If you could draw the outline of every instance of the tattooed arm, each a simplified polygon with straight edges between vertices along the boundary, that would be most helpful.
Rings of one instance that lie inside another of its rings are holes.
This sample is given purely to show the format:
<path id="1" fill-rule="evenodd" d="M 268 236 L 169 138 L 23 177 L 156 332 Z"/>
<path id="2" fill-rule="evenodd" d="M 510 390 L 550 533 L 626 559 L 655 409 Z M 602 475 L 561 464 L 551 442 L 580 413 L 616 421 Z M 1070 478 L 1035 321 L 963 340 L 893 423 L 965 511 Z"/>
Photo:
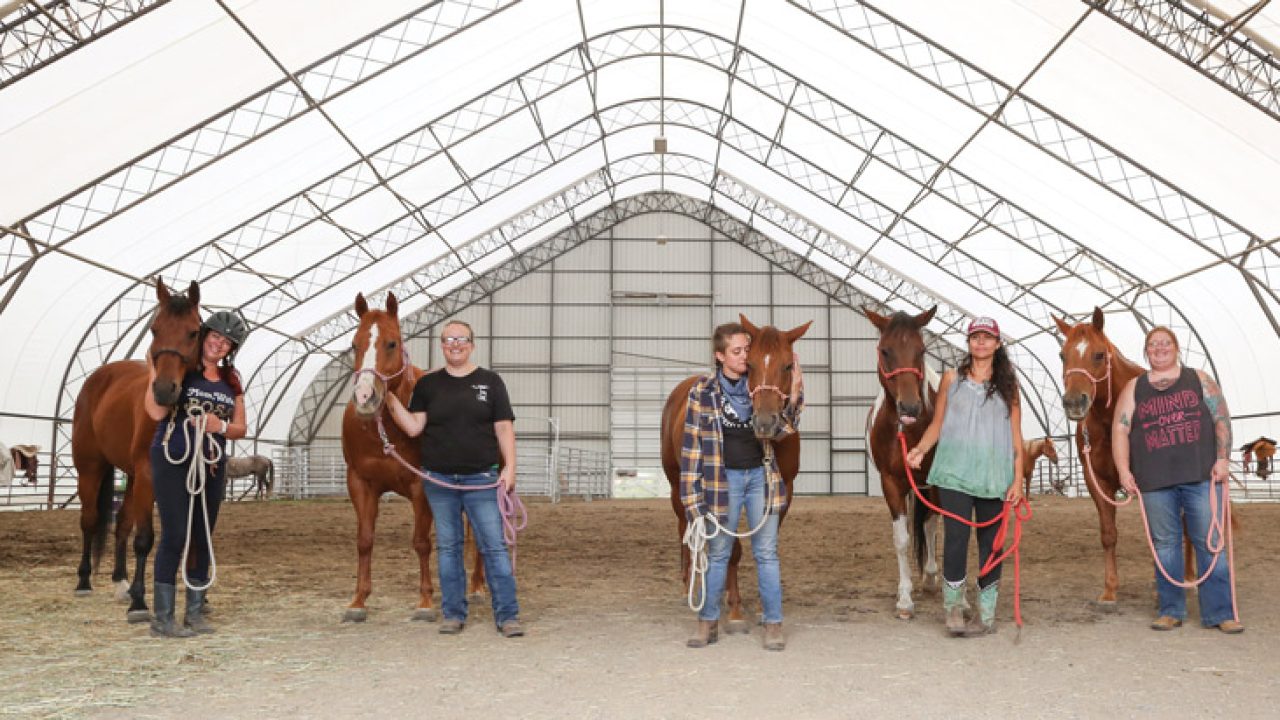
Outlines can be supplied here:
<path id="1" fill-rule="evenodd" d="M 1211 376 L 1201 370 L 1197 370 L 1207 407 L 1213 415 L 1216 446 L 1216 459 L 1212 472 L 1213 479 L 1225 483 L 1229 474 L 1229 456 L 1232 444 L 1231 418 L 1221 389 Z"/>
<path id="2" fill-rule="evenodd" d="M 1117 469 L 1121 485 L 1130 496 L 1137 491 L 1136 482 L 1130 467 L 1130 433 L 1135 404 L 1135 393 L 1136 379 L 1129 381 L 1121 391 L 1117 402 L 1113 420 L 1111 444 L 1113 460 Z"/>

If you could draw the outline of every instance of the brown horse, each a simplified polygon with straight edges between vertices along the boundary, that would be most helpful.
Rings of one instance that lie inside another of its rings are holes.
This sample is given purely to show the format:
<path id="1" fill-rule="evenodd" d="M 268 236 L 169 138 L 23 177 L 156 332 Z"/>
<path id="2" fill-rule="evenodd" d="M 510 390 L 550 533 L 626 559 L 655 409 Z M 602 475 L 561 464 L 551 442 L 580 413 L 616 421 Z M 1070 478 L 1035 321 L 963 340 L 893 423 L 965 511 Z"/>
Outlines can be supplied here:
<path id="1" fill-rule="evenodd" d="M 1038 460 L 1042 456 L 1048 459 L 1056 466 L 1059 462 L 1059 457 L 1052 438 L 1046 437 L 1032 440 L 1024 440 L 1024 461 L 1022 471 L 1025 485 L 1024 490 L 1024 495 L 1030 497 L 1031 478 Z"/>
<path id="2" fill-rule="evenodd" d="M 739 319 L 752 340 L 748 355 L 748 386 L 752 391 L 753 422 L 758 438 L 773 438 L 782 419 L 786 391 L 791 387 L 791 372 L 794 343 L 807 332 L 811 322 L 784 332 L 772 326 L 756 327 L 743 314 Z M 690 389 L 701 378 L 694 376 L 680 382 L 671 393 L 664 407 L 661 424 L 661 455 L 664 472 L 669 482 L 671 503 L 678 520 L 678 537 L 681 543 L 681 572 L 686 589 L 690 580 L 691 555 L 683 540 L 688 522 L 680 495 L 680 457 L 685 419 Z M 800 459 L 800 438 L 797 432 L 774 444 L 774 452 L 785 488 L 787 503 L 778 519 L 780 527 L 790 506 Z M 727 633 L 746 632 L 748 628 L 740 598 L 737 569 L 742 553 L 741 542 L 735 539 L 725 581 L 728 608 Z M 778 392 L 754 392 L 761 387 L 782 389 Z"/>
<path id="3" fill-rule="evenodd" d="M 353 341 L 355 377 L 352 397 L 345 410 L 342 429 L 342 448 L 347 467 L 347 486 L 357 520 L 358 577 L 355 597 L 344 613 L 343 621 L 362 622 L 368 617 L 365 602 L 371 592 L 371 561 L 380 497 L 387 492 L 394 492 L 410 500 L 414 514 L 413 546 L 420 559 L 420 599 L 412 618 L 416 620 L 435 621 L 439 616 L 432 604 L 433 587 L 430 574 L 431 530 L 433 518 L 420 476 L 383 451 L 383 441 L 379 433 L 379 418 L 387 440 L 403 460 L 414 468 L 421 467 L 420 443 L 403 433 L 383 407 L 386 395 L 393 392 L 407 408 L 414 386 L 424 372 L 409 362 L 398 321 L 398 303 L 394 295 L 388 293 L 386 311 L 371 310 L 362 294 L 357 294 L 354 308 L 360 322 Z M 477 547 L 475 567 L 471 577 L 470 592 L 476 595 L 484 586 L 483 566 Z"/>
<path id="4" fill-rule="evenodd" d="M 1068 419 L 1077 422 L 1076 443 L 1080 457 L 1088 459 L 1085 468 L 1087 486 L 1099 514 L 1101 539 L 1105 557 L 1104 588 L 1097 601 L 1098 607 L 1108 610 L 1115 609 L 1118 589 L 1116 507 L 1111 501 L 1120 487 L 1118 472 L 1113 460 L 1111 445 L 1115 398 L 1130 381 L 1144 372 L 1140 366 L 1124 357 L 1103 332 L 1105 317 L 1100 308 L 1095 308 L 1091 321 L 1073 325 L 1055 317 L 1054 321 L 1065 337 L 1061 356 L 1064 369 L 1064 385 L 1063 406 Z"/>
<path id="5" fill-rule="evenodd" d="M 864 307 L 863 312 L 880 332 L 877 353 L 878 374 L 884 397 L 871 425 L 868 447 L 880 476 L 883 494 L 890 513 L 899 572 L 896 612 L 899 619 L 911 619 L 914 613 L 912 572 L 908 552 L 912 550 L 925 587 L 939 587 L 939 576 L 936 555 L 936 515 L 914 497 L 907 476 L 908 471 L 897 435 L 900 429 L 906 437 L 908 449 L 915 446 L 932 421 L 936 392 L 926 381 L 925 346 L 921 332 L 938 309 L 934 307 L 914 317 L 898 311 L 888 318 Z M 932 448 L 913 475 L 922 489 L 932 463 Z M 912 522 L 907 526 L 908 496 L 911 496 Z"/>
<path id="6" fill-rule="evenodd" d="M 38 469 L 39 465 L 38 456 L 39 446 L 30 444 L 13 445 L 9 450 L 9 457 L 12 464 L 12 472 L 22 474 L 25 484 L 36 485 L 38 481 Z"/>
<path id="7" fill-rule="evenodd" d="M 154 543 L 153 520 L 154 495 L 149 450 L 157 425 L 142 408 L 149 374 L 147 361 L 125 360 L 109 363 L 94 371 L 86 380 L 76 401 L 72 426 L 72 454 L 78 477 L 78 493 L 81 503 L 82 558 L 78 570 L 77 595 L 88 595 L 92 589 L 90 577 L 99 560 L 108 533 L 114 489 L 114 468 L 119 468 L 128 477 L 123 504 L 116 522 L 116 550 L 112 581 L 123 591 L 128 579 L 125 555 L 130 532 L 136 528 L 134 543 L 136 566 L 132 584 L 128 584 L 129 622 L 147 622 L 150 618 L 145 599 L 146 562 Z M 185 295 L 173 295 L 158 278 L 155 289 L 158 304 L 150 329 L 152 341 L 147 352 L 156 368 L 156 378 L 150 389 L 156 403 L 162 407 L 175 405 L 179 399 L 184 375 L 197 367 L 199 356 L 199 285 L 193 280 Z"/>
<path id="8" fill-rule="evenodd" d="M 1271 474 L 1273 459 L 1276 453 L 1277 445 L 1275 440 L 1265 437 L 1259 438 L 1241 447 L 1243 455 L 1243 465 L 1247 473 L 1250 460 L 1255 460 L 1255 475 L 1264 480 Z"/>

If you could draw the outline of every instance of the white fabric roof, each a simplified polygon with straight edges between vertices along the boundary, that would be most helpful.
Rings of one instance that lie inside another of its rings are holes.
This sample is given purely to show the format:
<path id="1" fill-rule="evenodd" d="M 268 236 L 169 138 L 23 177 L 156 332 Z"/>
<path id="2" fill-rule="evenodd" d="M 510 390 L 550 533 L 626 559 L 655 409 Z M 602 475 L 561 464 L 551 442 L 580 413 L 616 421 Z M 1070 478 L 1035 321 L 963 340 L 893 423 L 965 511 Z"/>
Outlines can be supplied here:
<path id="1" fill-rule="evenodd" d="M 967 313 L 998 316 L 1055 381 L 1060 370 L 1050 312 L 1085 317 L 1097 303 L 1109 310 L 1107 333 L 1132 357 L 1138 357 L 1142 321 L 1173 324 L 1189 348 L 1188 363 L 1217 371 L 1235 415 L 1276 413 L 1280 387 L 1271 370 L 1280 358 L 1280 218 L 1269 195 L 1280 185 L 1280 126 L 1276 117 L 1082 1 L 994 0 L 981 6 L 935 0 L 874 7 L 846 0 L 702 0 L 697 3 L 596 0 L 475 0 L 379 2 L 201 0 L 166 4 L 0 88 L 0 151 L 9 181 L 0 195 L 0 223 L 34 238 L 0 233 L 2 336 L 10 339 L 0 365 L 0 437 L 23 436 L 21 415 L 70 417 L 70 401 L 89 369 L 132 354 L 152 295 L 136 282 L 158 273 L 179 289 L 199 278 L 208 307 L 240 307 L 258 329 L 240 359 L 255 410 L 280 405 L 257 434 L 285 438 L 300 390 L 345 343 L 339 321 L 358 289 L 370 295 L 431 266 L 430 293 L 439 297 L 471 276 L 467 269 L 438 270 L 457 247 L 481 271 L 615 200 L 662 188 L 713 202 L 746 221 L 753 216 L 727 199 L 747 188 L 778 206 L 753 222 L 803 252 L 805 238 L 788 237 L 787 222 L 825 230 L 854 260 L 861 254 Z M 1247 26 L 1257 38 L 1280 40 L 1276 9 L 1267 9 Z M 1272 418 L 1236 424 L 1239 437 L 1264 432 Z M 319 348 L 286 390 L 284 369 Z M 669 156 L 652 156 L 652 138 L 662 132 L 669 138 Z M 567 188 L 582 204 L 564 214 Z M 1216 2 L 1229 15 L 1248 4 Z M 920 190 L 950 160 L 929 193 Z"/>

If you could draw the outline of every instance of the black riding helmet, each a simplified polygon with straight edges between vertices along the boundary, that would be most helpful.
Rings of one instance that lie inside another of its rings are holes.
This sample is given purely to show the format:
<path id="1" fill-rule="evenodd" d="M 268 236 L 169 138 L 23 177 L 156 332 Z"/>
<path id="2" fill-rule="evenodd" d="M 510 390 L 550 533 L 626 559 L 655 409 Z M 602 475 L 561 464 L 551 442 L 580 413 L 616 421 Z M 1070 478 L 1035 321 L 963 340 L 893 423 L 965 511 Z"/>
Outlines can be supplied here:
<path id="1" fill-rule="evenodd" d="M 219 311 L 212 314 L 202 322 L 202 328 L 207 331 L 214 331 L 225 337 L 233 343 L 237 350 L 242 345 L 249 332 L 248 324 L 236 313 L 229 311 Z"/>

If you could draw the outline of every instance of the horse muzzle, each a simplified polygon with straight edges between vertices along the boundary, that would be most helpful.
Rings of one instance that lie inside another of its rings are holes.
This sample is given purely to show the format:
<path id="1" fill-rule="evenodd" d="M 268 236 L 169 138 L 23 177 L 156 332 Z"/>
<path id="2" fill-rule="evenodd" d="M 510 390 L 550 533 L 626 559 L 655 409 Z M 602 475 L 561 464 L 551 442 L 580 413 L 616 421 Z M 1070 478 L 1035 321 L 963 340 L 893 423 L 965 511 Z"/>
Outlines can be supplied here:
<path id="1" fill-rule="evenodd" d="M 905 425 L 911 425 L 915 423 L 919 417 L 923 405 L 919 402 L 906 402 L 900 401 L 896 403 L 896 407 L 900 421 Z"/>
<path id="2" fill-rule="evenodd" d="M 1063 406 L 1065 414 L 1070 421 L 1080 421 L 1085 417 L 1090 407 L 1092 398 L 1087 393 L 1071 393 L 1063 395 Z"/>
<path id="3" fill-rule="evenodd" d="M 161 407 L 171 407 L 177 404 L 179 400 L 181 388 L 179 384 L 172 381 L 161 378 L 157 378 L 152 385 L 151 389 L 154 401 Z"/>
<path id="4" fill-rule="evenodd" d="M 757 439 L 765 440 L 774 439 L 782 429 L 782 423 L 780 415 L 776 414 L 755 414 L 752 419 L 752 426 Z"/>
<path id="5" fill-rule="evenodd" d="M 352 395 L 352 399 L 357 415 L 364 419 L 369 419 L 377 413 L 383 402 L 385 391 L 376 382 L 366 382 L 362 380 L 355 384 Z"/>

